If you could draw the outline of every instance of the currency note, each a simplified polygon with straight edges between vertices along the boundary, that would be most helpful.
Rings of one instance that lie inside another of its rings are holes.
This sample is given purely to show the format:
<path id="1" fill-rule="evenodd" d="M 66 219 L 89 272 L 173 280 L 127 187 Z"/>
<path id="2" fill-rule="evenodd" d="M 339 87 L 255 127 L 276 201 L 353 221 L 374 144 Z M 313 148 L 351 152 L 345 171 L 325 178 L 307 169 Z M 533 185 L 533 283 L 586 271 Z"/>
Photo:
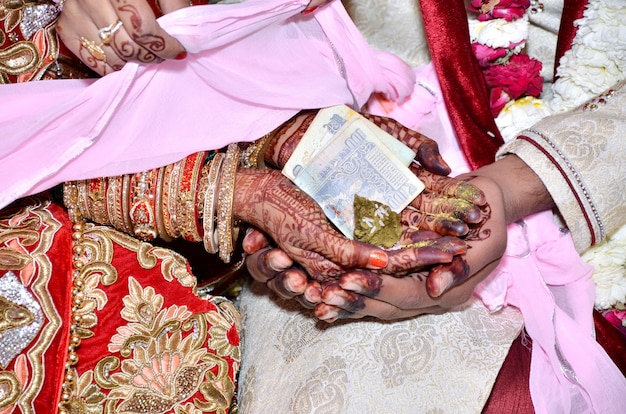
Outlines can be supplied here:
<path id="1" fill-rule="evenodd" d="M 360 122 L 350 122 L 343 125 L 338 133 L 322 147 L 315 154 L 306 165 L 300 165 L 293 180 L 295 184 L 312 197 L 322 208 L 327 216 L 346 237 L 353 238 L 354 228 L 354 198 L 355 194 L 365 198 L 385 204 L 392 210 L 399 213 L 423 190 L 424 185 L 380 140 L 378 136 Z"/>
<path id="2" fill-rule="evenodd" d="M 312 160 L 317 154 L 324 147 L 349 124 L 356 122 L 360 124 L 362 129 L 377 136 L 383 145 L 387 146 L 393 156 L 399 159 L 402 164 L 408 166 L 415 157 L 416 153 L 404 144 L 346 105 L 338 105 L 332 107 L 321 109 L 309 127 L 283 169 L 283 174 L 293 180 L 300 170 Z"/>

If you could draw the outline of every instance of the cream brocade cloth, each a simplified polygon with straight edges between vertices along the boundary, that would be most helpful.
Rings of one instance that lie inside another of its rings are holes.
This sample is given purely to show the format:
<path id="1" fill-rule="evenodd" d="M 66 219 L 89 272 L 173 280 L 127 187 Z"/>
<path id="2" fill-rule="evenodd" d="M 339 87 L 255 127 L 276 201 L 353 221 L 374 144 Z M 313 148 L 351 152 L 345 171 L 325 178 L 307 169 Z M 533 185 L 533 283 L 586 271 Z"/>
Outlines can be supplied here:
<path id="1" fill-rule="evenodd" d="M 294 301 L 281 300 L 263 285 L 252 282 L 240 295 L 238 303 L 243 319 L 243 358 L 239 381 L 240 413 L 347 414 L 353 413 L 479 413 L 484 405 L 513 339 L 517 337 L 522 327 L 522 315 L 514 308 L 508 307 L 491 314 L 477 298 L 466 308 L 440 315 L 426 315 L 406 320 L 386 323 L 372 320 L 351 321 L 329 324 L 317 320 Z"/>

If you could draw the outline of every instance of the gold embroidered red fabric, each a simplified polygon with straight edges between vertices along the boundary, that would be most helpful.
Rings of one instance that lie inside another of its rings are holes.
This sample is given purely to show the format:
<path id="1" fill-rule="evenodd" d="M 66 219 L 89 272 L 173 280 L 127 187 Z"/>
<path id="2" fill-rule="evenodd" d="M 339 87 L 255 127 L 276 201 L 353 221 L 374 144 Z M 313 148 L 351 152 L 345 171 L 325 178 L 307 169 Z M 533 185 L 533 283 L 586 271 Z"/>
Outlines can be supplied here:
<path id="1" fill-rule="evenodd" d="M 76 289 L 72 289 L 72 224 L 65 210 L 48 202 L 29 199 L 0 212 L 0 373 L 0 411 L 17 413 L 54 412 L 64 392 L 70 412 L 228 413 L 235 396 L 235 379 L 240 365 L 239 314 L 231 303 L 216 297 L 199 297 L 196 293 L 196 282 L 185 259 L 169 249 L 154 246 L 105 227 L 89 225 L 84 229 L 81 254 L 87 264 L 80 269 L 81 301 L 75 301 Z M 73 367 L 73 380 L 68 382 L 65 373 L 70 328 L 81 337 L 75 350 L 78 361 Z M 64 380 L 69 387 L 63 391 Z"/>

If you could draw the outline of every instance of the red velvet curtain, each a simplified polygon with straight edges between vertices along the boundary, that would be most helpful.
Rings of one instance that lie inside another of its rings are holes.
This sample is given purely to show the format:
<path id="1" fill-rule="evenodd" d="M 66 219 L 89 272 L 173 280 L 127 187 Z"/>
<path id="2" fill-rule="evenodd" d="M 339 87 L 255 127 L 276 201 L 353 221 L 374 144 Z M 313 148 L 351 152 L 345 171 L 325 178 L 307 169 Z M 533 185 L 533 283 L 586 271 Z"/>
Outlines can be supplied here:
<path id="1" fill-rule="evenodd" d="M 489 94 L 481 69 L 471 49 L 466 9 L 463 0 L 420 0 L 427 38 L 433 63 L 437 72 L 445 102 L 460 146 L 471 168 L 475 169 L 494 161 L 496 150 L 504 143 L 491 112 Z"/>

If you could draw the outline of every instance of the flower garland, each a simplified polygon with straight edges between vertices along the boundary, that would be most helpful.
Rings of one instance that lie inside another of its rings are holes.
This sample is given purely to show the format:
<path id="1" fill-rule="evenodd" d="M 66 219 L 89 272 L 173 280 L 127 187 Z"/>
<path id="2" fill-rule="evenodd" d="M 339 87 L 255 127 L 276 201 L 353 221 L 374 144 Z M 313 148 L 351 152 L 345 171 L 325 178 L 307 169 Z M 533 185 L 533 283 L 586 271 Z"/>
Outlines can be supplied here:
<path id="1" fill-rule="evenodd" d="M 470 35 L 473 50 L 483 71 L 490 94 L 490 102 L 492 113 L 505 141 L 514 137 L 516 133 L 532 125 L 552 112 L 549 105 L 539 97 L 543 88 L 543 78 L 540 74 L 543 64 L 524 52 L 529 30 L 529 14 L 542 12 L 544 6 L 536 0 L 472 0 L 468 10 L 477 14 L 476 19 L 469 19 Z"/>
<path id="2" fill-rule="evenodd" d="M 529 26 L 528 14 L 540 12 L 543 7 L 537 0 L 472 0 L 469 10 L 477 14 L 477 18 L 469 21 L 472 47 L 483 70 L 490 92 L 492 112 L 504 139 L 508 140 L 550 114 L 573 109 L 601 94 L 624 78 L 626 71 L 626 2 L 622 0 L 589 0 L 582 19 L 576 20 L 577 31 L 571 49 L 566 52 L 559 62 L 556 81 L 552 85 L 551 97 L 548 102 L 540 98 L 542 80 L 539 74 L 541 63 L 523 53 Z M 596 268 L 592 277 L 596 285 L 595 307 L 626 334 L 626 225 L 606 241 L 587 250 L 581 257 Z"/>

